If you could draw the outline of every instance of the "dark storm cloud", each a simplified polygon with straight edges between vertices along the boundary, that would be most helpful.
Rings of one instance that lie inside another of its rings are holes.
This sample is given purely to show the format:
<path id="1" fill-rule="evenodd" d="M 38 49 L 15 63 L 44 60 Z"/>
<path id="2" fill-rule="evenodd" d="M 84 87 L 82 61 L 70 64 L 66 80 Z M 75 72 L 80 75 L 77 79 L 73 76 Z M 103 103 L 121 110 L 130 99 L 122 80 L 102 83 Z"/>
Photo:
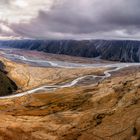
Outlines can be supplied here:
<path id="1" fill-rule="evenodd" d="M 78 1 L 73 0 L 69 1 L 70 0 L 61 0 L 52 7 L 52 8 L 49 12 L 44 10 L 40 10 L 37 17 L 32 19 L 29 23 L 12 24 L 10 26 L 16 34 L 18 34 L 25 37 L 40 38 L 78 38 L 83 37 L 81 38 L 88 37 L 93 38 L 97 36 L 101 37 L 108 36 L 113 37 L 111 36 L 130 37 L 140 37 L 140 15 L 139 17 L 140 11 L 140 1 L 138 0 L 82 0 L 76 0 Z"/>
<path id="2" fill-rule="evenodd" d="M 0 4 L 9 4 L 10 0 L 0 0 Z"/>

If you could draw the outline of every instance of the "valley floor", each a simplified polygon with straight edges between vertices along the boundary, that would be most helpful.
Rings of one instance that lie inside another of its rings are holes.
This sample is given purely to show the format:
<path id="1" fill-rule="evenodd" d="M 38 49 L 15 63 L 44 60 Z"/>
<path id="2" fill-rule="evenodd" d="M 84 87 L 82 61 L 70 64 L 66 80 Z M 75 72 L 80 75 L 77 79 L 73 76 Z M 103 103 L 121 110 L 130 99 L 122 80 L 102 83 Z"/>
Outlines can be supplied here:
<path id="1" fill-rule="evenodd" d="M 60 88 L 50 91 L 41 91 L 36 93 L 14 98 L 6 98 L 0 99 L 0 140 L 71 140 L 139 140 L 140 138 L 140 70 L 140 66 L 134 66 L 132 67 L 127 67 L 118 71 L 113 72 L 112 76 L 102 81 L 95 85 L 93 81 L 88 83 L 84 81 L 82 84 L 66 88 Z M 0 59 L 5 65 L 8 72 L 8 76 L 16 83 L 19 89 L 16 94 L 46 84 L 53 85 L 68 82 L 80 76 L 95 74 L 93 75 L 103 75 L 108 68 L 105 67 L 101 68 L 54 68 L 36 67 L 26 64 L 11 61 L 1 56 Z"/>

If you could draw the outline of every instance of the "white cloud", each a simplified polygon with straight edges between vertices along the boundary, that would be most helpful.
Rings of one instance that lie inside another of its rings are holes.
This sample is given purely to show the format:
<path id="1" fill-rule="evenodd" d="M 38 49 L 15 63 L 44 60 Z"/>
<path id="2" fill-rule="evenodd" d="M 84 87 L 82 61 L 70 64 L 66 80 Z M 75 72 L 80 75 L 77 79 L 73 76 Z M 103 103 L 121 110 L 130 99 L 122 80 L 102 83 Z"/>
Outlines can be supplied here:
<path id="1" fill-rule="evenodd" d="M 48 11 L 51 7 L 53 3 L 53 0 L 8 0 L 7 2 L 3 0 L 1 1 L 0 2 L 0 19 L 4 21 L 8 21 L 10 23 L 18 23 L 22 21 L 22 22 L 26 21 L 24 22 L 29 22 L 30 19 L 35 18 L 40 10 L 44 10 Z"/>

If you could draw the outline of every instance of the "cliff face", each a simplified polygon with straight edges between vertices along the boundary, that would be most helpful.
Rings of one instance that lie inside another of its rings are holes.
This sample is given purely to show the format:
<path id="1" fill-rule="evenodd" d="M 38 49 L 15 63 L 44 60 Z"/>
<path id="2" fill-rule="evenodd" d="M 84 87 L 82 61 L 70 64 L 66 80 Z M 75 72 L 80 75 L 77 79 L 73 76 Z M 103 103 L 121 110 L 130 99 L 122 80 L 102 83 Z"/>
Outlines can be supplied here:
<path id="1" fill-rule="evenodd" d="M 102 59 L 115 61 L 128 62 L 140 62 L 140 41 L 118 40 L 85 40 L 81 41 L 69 40 L 55 40 L 51 41 L 47 40 L 48 41 L 42 40 L 18 40 L 13 41 L 2 41 L 0 42 L 0 46 L 4 46 L 17 48 L 42 51 L 49 53 L 60 54 L 70 55 L 72 56 L 91 57 L 101 57 Z"/>
<path id="2" fill-rule="evenodd" d="M 102 41 L 100 42 L 99 40 L 99 51 L 101 52 L 101 56 L 103 59 L 116 61 L 127 62 L 140 62 L 140 42 L 138 41 Z"/>

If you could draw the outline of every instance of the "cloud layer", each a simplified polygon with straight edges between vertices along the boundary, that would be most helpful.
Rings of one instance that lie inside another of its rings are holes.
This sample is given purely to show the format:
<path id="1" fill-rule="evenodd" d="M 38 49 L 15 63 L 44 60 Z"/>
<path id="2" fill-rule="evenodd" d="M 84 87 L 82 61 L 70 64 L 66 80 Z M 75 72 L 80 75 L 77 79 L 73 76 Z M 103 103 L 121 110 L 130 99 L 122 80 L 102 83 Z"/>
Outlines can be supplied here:
<path id="1" fill-rule="evenodd" d="M 133 38 L 140 39 L 140 15 L 139 17 L 140 10 L 139 5 L 140 7 L 140 1 L 138 0 L 105 0 L 70 0 L 72 1 L 66 0 L 44 0 L 39 0 L 41 1 L 35 0 L 1 0 L 0 3 L 1 7 L 0 14 L 0 22 L 1 20 L 0 28 L 0 32 L 1 36 L 7 36 L 11 36 L 27 38 L 31 38 L 60 39 L 76 39 L 99 38 Z M 5 30 L 4 26 L 8 29 L 4 35 Z"/>

